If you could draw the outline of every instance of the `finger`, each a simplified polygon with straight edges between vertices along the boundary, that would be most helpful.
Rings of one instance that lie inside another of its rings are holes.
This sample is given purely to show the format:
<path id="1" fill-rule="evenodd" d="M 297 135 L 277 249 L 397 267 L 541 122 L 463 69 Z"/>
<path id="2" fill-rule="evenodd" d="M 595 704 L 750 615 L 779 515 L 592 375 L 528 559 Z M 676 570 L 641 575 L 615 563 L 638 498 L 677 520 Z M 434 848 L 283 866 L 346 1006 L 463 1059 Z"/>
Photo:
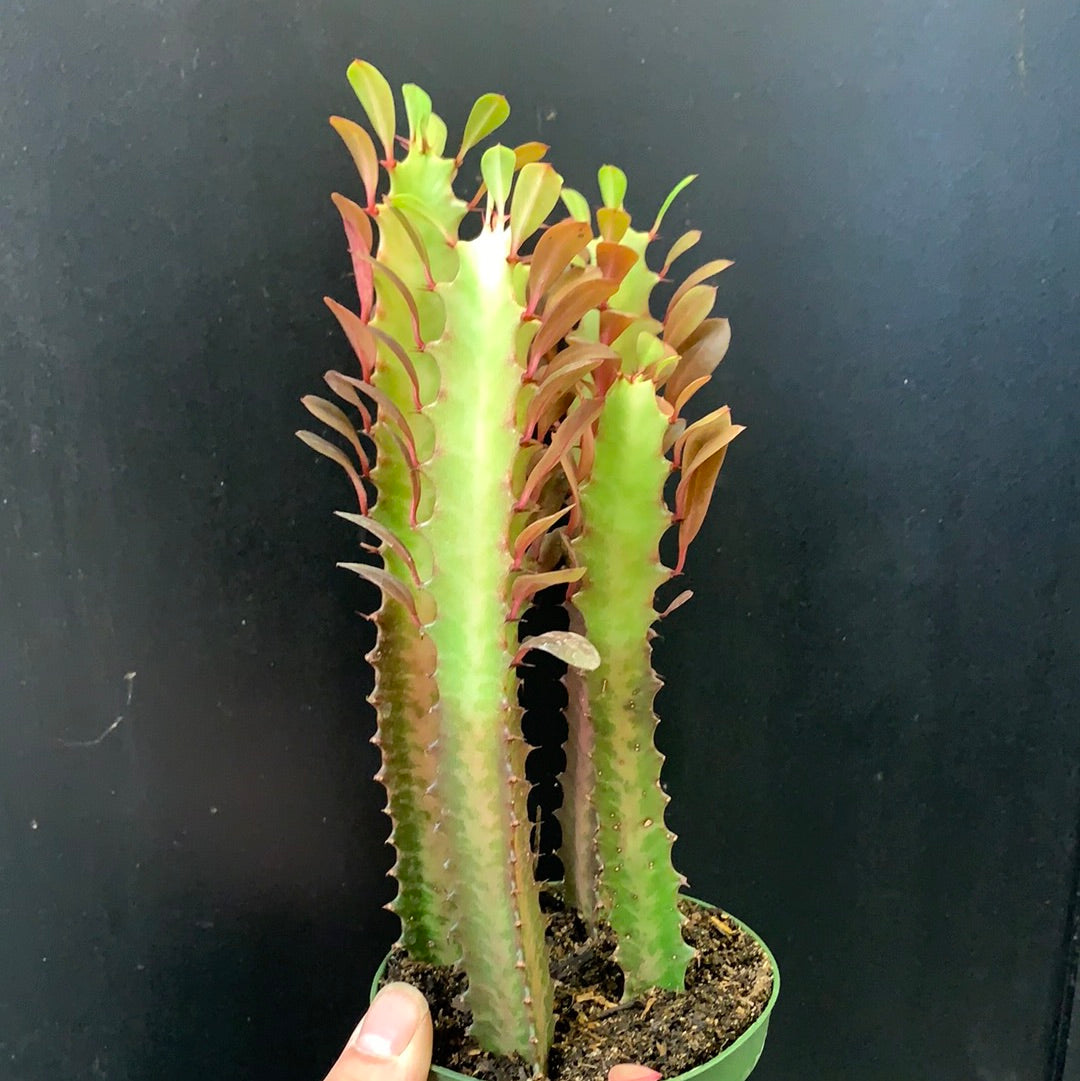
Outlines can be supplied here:
<path id="1" fill-rule="evenodd" d="M 610 1068 L 608 1075 L 608 1081 L 659 1081 L 662 1076 L 659 1072 L 638 1064 L 622 1063 Z"/>
<path id="2" fill-rule="evenodd" d="M 417 989 L 405 983 L 392 983 L 381 989 L 325 1081 L 426 1081 L 430 1066 L 432 1042 L 432 1022 L 426 1000 Z"/>

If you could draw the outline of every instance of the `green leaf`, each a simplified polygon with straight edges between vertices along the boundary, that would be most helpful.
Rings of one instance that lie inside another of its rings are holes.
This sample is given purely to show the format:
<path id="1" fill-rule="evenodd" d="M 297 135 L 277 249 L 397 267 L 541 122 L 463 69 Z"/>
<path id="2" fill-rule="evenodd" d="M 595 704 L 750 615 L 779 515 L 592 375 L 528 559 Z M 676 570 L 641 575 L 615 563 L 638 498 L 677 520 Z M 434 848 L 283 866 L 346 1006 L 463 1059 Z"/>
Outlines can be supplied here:
<path id="1" fill-rule="evenodd" d="M 562 185 L 562 178 L 549 163 L 539 163 L 526 164 L 521 170 L 514 188 L 510 214 L 511 236 L 511 253 L 516 254 L 521 245 L 544 221 L 557 203 Z"/>
<path id="2" fill-rule="evenodd" d="M 481 171 L 491 205 L 495 207 L 499 213 L 503 213 L 510 191 L 515 170 L 515 155 L 513 150 L 501 144 L 486 149 L 481 160 Z"/>
<path id="3" fill-rule="evenodd" d="M 366 61 L 354 60 L 347 70 L 347 77 L 367 115 L 372 127 L 383 146 L 386 160 L 393 160 L 393 143 L 396 130 L 396 112 L 392 90 L 384 76 L 372 65 Z"/>
<path id="4" fill-rule="evenodd" d="M 428 118 L 425 128 L 424 135 L 428 148 L 433 155 L 440 156 L 444 153 L 448 131 L 446 123 L 438 114 L 432 113 Z"/>
<path id="5" fill-rule="evenodd" d="M 349 119 L 332 115 L 330 122 L 349 150 L 365 188 L 368 209 L 372 209 L 375 204 L 376 192 L 379 175 L 379 165 L 377 153 L 373 142 L 367 130 Z"/>
<path id="6" fill-rule="evenodd" d="M 456 161 L 460 163 L 468 151 L 501 126 L 510 115 L 510 107 L 506 98 L 501 94 L 489 93 L 481 96 L 474 104 L 465 125 L 460 148 L 456 156 Z"/>
<path id="7" fill-rule="evenodd" d="M 402 95 L 404 100 L 409 127 L 409 133 L 410 141 L 417 142 L 424 137 L 428 120 L 432 112 L 432 102 L 430 96 L 421 88 L 412 82 L 402 85 Z"/>
<path id="8" fill-rule="evenodd" d="M 649 235 L 655 236 L 658 232 L 664 217 L 677 196 L 691 183 L 697 178 L 697 174 L 691 174 L 684 178 L 676 184 L 662 204 L 658 212 Z"/>
<path id="9" fill-rule="evenodd" d="M 562 200 L 568 212 L 578 221 L 589 222 L 591 217 L 588 201 L 581 193 L 574 189 L 564 187 L 561 193 Z"/>
<path id="10" fill-rule="evenodd" d="M 627 177 L 621 169 L 613 165 L 602 165 L 598 172 L 598 182 L 602 200 L 604 206 L 611 209 L 622 209 L 627 187 Z"/>
<path id="11" fill-rule="evenodd" d="M 550 631 L 539 635 L 526 638 L 520 642 L 519 657 L 529 650 L 540 650 L 548 653 L 576 669 L 591 671 L 599 667 L 601 660 L 600 656 L 594 645 L 583 635 L 569 631 Z"/>

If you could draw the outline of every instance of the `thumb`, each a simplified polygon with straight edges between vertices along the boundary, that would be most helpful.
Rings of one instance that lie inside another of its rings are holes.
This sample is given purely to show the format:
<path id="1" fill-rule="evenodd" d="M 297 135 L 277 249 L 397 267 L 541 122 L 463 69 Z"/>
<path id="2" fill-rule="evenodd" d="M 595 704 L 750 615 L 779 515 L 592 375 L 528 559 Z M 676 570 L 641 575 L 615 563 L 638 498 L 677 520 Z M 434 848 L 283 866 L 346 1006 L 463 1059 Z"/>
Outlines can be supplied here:
<path id="1" fill-rule="evenodd" d="M 404 983 L 391 983 L 381 989 L 325 1081 L 426 1081 L 430 1067 L 432 1043 L 432 1022 L 426 1000 L 416 988 Z"/>

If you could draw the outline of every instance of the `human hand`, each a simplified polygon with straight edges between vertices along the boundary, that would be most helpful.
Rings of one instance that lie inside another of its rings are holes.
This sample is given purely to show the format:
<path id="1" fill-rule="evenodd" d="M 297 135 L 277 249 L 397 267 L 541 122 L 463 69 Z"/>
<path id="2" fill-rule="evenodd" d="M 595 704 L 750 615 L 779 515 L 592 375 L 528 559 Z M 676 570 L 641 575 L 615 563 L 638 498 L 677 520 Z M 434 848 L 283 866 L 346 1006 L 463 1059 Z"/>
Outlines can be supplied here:
<path id="1" fill-rule="evenodd" d="M 426 1081 L 430 1069 L 433 1031 L 430 1013 L 426 1000 L 418 990 L 406 983 L 391 983 L 381 989 L 350 1039 L 350 1041 L 324 1081 Z M 608 1081 L 659 1081 L 661 1074 L 646 1067 L 634 1064 L 620 1064 L 609 1070 Z"/>

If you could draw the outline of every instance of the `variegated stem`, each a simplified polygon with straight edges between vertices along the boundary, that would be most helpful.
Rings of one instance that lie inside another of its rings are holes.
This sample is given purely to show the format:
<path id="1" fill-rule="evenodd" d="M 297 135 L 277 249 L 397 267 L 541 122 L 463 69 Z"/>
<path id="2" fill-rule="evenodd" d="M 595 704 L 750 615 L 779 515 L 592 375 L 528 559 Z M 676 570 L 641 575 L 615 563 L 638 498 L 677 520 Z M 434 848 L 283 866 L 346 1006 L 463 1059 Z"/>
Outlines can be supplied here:
<path id="1" fill-rule="evenodd" d="M 597 891 L 599 871 L 597 847 L 597 819 L 594 798 L 595 777 L 593 760 L 595 739 L 588 701 L 588 688 L 583 670 L 570 666 L 564 678 L 568 698 L 566 710 L 568 733 L 564 748 L 566 763 L 560 779 L 562 790 L 562 805 L 557 814 L 562 833 L 559 855 L 563 866 L 565 900 L 579 911 L 590 931 L 594 930 L 598 913 Z M 584 622 L 577 610 L 571 608 L 571 629 L 584 634 Z"/>
<path id="2" fill-rule="evenodd" d="M 428 629 L 437 647 L 441 718 L 438 789 L 450 838 L 458 937 L 469 982 L 467 996 L 476 1040 L 494 1051 L 520 1053 L 542 1069 L 550 1041 L 551 991 L 544 945 L 544 927 L 530 853 L 525 756 L 512 662 L 517 640 L 510 622 L 512 556 L 507 543 L 515 505 L 510 483 L 519 440 L 513 413 L 523 374 L 514 352 L 522 309 L 514 298 L 509 267 L 509 231 L 500 223 L 486 225 L 476 239 L 458 243 L 459 269 L 454 281 L 437 287 L 446 309 L 446 333 L 429 347 L 443 375 L 439 398 L 428 412 L 435 434 L 435 450 L 426 469 L 435 489 L 435 507 L 425 529 L 438 568 L 428 587 L 438 613 Z"/>
<path id="3" fill-rule="evenodd" d="M 624 998 L 631 999 L 654 987 L 682 990 L 692 949 L 683 941 L 677 895 L 682 881 L 670 862 L 674 836 L 663 821 L 668 798 L 659 783 L 663 759 L 654 743 L 653 699 L 660 684 L 651 667 L 648 633 L 655 618 L 653 592 L 670 575 L 659 559 L 659 540 L 672 521 L 663 499 L 663 487 L 670 468 L 661 451 L 668 424 L 650 380 L 619 378 L 608 390 L 598 424 L 593 472 L 581 489 L 584 529 L 573 545 L 579 562 L 588 569 L 575 601 L 601 659 L 600 667 L 586 675 L 595 736 L 594 761 L 600 871 L 600 901 L 618 939 L 616 959 L 625 973 Z"/>

